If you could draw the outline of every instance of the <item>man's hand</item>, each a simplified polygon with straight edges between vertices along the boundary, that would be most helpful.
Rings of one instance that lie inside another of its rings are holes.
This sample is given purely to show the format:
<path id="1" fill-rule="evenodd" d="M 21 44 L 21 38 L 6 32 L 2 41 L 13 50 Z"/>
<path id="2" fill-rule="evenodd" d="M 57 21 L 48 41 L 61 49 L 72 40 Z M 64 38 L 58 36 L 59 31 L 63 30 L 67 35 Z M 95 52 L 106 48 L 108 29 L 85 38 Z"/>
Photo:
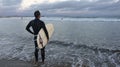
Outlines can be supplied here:
<path id="1" fill-rule="evenodd" d="M 40 44 L 43 44 L 43 42 L 41 38 L 40 40 Z"/>

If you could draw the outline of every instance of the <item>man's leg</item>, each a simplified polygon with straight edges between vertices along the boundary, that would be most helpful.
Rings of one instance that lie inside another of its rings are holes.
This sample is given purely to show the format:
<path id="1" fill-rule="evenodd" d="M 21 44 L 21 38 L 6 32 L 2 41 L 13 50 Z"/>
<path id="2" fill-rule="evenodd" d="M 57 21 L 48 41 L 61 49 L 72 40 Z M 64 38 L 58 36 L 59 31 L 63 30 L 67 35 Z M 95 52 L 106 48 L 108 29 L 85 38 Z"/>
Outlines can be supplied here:
<path id="1" fill-rule="evenodd" d="M 45 56 L 45 47 L 41 49 L 41 53 L 42 61 L 44 64 Z"/>
<path id="2" fill-rule="evenodd" d="M 34 51 L 35 58 L 35 62 L 38 62 L 38 53 L 39 49 L 38 48 L 37 41 L 35 41 L 35 53 Z"/>

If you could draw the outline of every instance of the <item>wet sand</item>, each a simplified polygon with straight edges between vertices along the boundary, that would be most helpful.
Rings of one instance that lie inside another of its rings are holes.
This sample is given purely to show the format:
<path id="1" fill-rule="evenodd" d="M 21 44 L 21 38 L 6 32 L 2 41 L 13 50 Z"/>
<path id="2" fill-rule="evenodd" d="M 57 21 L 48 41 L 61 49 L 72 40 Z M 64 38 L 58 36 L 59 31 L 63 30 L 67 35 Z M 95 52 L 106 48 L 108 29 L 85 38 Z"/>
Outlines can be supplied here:
<path id="1" fill-rule="evenodd" d="M 29 62 L 22 61 L 12 60 L 0 60 L 0 67 L 33 67 L 33 65 Z"/>
<path id="2" fill-rule="evenodd" d="M 17 60 L 0 60 L 0 67 L 35 67 L 32 62 L 21 61 Z M 39 61 L 39 66 L 35 66 L 38 67 L 71 67 L 71 64 L 67 63 L 53 63 L 49 62 L 51 63 L 46 62 L 45 64 L 41 64 Z"/>

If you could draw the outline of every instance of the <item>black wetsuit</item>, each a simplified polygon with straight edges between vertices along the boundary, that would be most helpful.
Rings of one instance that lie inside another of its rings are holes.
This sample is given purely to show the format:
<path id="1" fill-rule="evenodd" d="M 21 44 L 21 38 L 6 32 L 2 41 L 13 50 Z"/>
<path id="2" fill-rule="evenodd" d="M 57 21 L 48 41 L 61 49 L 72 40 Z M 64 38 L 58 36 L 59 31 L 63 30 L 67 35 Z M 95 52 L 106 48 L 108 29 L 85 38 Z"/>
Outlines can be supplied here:
<path id="1" fill-rule="evenodd" d="M 43 30 L 44 30 L 48 40 L 49 40 L 49 37 L 48 32 L 45 26 L 44 22 L 38 19 L 33 19 L 35 20 L 30 21 L 28 25 L 26 26 L 26 30 L 32 34 L 34 34 L 34 38 L 35 48 L 35 54 L 34 52 L 35 56 L 35 60 L 38 61 L 38 53 L 39 49 L 37 49 L 38 45 L 37 44 L 36 38 L 37 40 L 37 35 L 41 28 L 43 28 Z M 41 54 L 42 60 L 44 63 L 45 55 L 45 47 L 41 49 Z M 33 30 L 33 33 L 30 29 L 31 26 Z"/>

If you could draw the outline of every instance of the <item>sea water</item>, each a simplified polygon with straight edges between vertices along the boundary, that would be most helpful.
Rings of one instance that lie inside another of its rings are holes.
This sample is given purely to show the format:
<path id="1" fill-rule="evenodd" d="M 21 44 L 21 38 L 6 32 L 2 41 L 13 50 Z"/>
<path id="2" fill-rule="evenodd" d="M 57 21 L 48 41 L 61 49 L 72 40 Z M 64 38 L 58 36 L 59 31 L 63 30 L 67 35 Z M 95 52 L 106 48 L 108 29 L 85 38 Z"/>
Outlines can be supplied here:
<path id="1" fill-rule="evenodd" d="M 42 17 L 41 20 L 42 20 L 46 23 L 44 24 L 51 23 L 53 24 L 55 29 L 54 33 L 47 46 L 46 47 L 46 58 L 47 66 L 51 66 L 56 64 L 61 65 L 69 64 L 67 65 L 70 67 L 85 67 L 83 66 L 90 67 L 120 67 L 120 19 L 118 18 L 75 18 L 47 17 Z M 9 18 L 0 18 L 0 57 L 1 61 L 3 59 L 13 60 L 12 59 L 27 61 L 32 61 L 34 57 L 34 44 L 33 35 L 29 33 L 25 30 L 26 26 L 29 22 L 31 20 L 35 18 L 31 17 L 22 17 L 24 18 L 16 17 L 13 17 Z M 41 57 L 39 52 L 39 61 L 41 61 Z"/>

